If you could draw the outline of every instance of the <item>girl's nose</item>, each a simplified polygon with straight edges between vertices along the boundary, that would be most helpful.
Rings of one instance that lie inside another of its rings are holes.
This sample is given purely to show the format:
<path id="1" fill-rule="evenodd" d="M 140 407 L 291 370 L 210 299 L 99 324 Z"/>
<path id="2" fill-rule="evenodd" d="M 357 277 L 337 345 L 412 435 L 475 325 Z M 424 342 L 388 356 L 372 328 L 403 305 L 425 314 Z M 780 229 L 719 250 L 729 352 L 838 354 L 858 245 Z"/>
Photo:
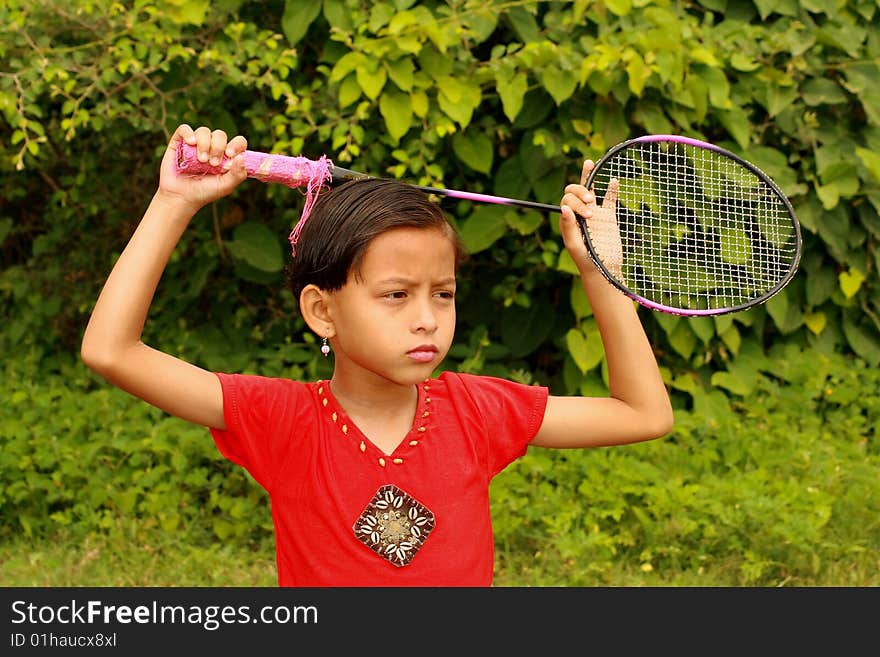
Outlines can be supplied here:
<path id="1" fill-rule="evenodd" d="M 438 326 L 437 316 L 432 304 L 432 299 L 423 300 L 417 305 L 416 312 L 413 322 L 413 331 L 422 331 L 430 333 L 436 330 Z"/>

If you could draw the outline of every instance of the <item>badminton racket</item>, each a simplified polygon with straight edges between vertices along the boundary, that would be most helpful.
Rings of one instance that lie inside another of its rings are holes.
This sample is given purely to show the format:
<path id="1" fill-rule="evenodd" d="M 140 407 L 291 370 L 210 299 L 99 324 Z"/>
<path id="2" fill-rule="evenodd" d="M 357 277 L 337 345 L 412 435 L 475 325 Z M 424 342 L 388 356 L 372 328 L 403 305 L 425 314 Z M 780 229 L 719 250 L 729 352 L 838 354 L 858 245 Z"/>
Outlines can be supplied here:
<path id="1" fill-rule="evenodd" d="M 596 194 L 597 204 L 607 209 L 589 222 L 576 215 L 585 244 L 598 269 L 617 289 L 646 308 L 683 316 L 718 315 L 745 310 L 766 302 L 788 284 L 798 269 L 802 246 L 800 226 L 792 205 L 772 179 L 752 163 L 720 147 L 691 138 L 674 135 L 647 135 L 620 143 L 604 154 L 592 171 L 585 185 Z M 244 151 L 245 168 L 249 177 L 312 190 L 326 183 L 374 177 L 335 166 L 323 157 L 318 162 L 305 158 Z M 450 189 L 415 186 L 428 193 L 475 201 L 559 212 L 558 206 Z M 181 143 L 177 169 L 191 173 L 216 173 L 223 169 L 197 161 L 194 147 Z"/>

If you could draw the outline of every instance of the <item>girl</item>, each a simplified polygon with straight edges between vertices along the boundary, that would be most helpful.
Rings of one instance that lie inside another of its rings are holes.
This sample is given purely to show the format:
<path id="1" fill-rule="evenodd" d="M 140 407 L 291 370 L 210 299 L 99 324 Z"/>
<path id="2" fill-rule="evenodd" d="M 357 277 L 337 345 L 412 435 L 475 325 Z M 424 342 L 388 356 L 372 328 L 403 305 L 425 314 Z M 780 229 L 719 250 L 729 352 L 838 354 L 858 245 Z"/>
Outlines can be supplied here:
<path id="1" fill-rule="evenodd" d="M 332 379 L 314 382 L 210 372 L 144 345 L 140 340 L 150 303 L 166 263 L 191 218 L 203 206 L 232 192 L 246 177 L 242 154 L 248 145 L 241 135 L 228 141 L 225 132 L 180 125 L 172 137 L 162 161 L 158 190 L 100 294 L 81 344 L 83 362 L 113 384 L 171 414 L 209 428 L 220 453 L 245 468 L 269 492 L 276 535 L 277 578 L 281 586 L 489 586 L 492 581 L 494 556 L 489 504 L 490 479 L 531 447 L 580 448 L 625 444 L 657 438 L 671 431 L 673 410 L 633 303 L 609 285 L 591 262 L 575 219 L 575 212 L 610 235 L 619 255 L 613 194 L 599 208 L 584 184 L 594 163 L 585 162 L 580 183 L 567 186 L 560 206 L 563 241 L 578 267 L 604 343 L 610 380 L 609 398 L 553 397 L 545 387 L 527 386 L 497 378 L 444 372 L 432 379 L 452 344 L 455 325 L 456 269 L 462 254 L 458 238 L 438 207 L 419 190 L 392 180 L 355 181 L 322 193 L 298 237 L 290 280 L 305 320 L 335 359 Z M 181 140 L 197 148 L 199 160 L 215 165 L 228 158 L 221 174 L 193 177 L 177 174 L 174 160 Z"/>

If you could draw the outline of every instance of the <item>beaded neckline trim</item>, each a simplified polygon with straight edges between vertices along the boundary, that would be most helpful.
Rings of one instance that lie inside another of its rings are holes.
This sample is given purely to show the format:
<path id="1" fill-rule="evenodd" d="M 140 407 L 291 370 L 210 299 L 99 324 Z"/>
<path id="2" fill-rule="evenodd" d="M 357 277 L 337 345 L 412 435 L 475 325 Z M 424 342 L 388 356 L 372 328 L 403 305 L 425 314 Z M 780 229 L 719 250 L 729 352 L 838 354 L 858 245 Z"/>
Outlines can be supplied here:
<path id="1" fill-rule="evenodd" d="M 430 394 L 431 383 L 430 379 L 425 379 L 420 384 L 419 401 L 413 426 L 404 440 L 409 447 L 417 447 L 427 436 L 431 414 L 430 405 L 432 401 Z M 322 408 L 326 409 L 331 420 L 338 428 L 344 436 L 348 437 L 353 425 L 341 409 L 335 410 L 339 403 L 334 400 L 331 405 L 332 394 L 329 390 L 329 381 L 320 380 L 316 383 L 318 396 L 321 401 Z M 397 466 L 404 465 L 405 459 L 399 456 L 391 456 L 383 453 L 375 459 L 378 466 L 384 468 L 390 465 Z M 366 456 L 368 449 L 366 440 L 362 438 L 356 447 Z"/>

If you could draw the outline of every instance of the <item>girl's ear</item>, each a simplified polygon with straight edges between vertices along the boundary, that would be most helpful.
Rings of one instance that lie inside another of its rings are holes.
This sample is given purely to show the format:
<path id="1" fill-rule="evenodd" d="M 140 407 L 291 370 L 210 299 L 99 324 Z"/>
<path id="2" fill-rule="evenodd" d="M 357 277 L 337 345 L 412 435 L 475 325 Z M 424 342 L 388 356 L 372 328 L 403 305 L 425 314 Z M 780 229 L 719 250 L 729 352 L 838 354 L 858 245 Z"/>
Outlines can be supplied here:
<path id="1" fill-rule="evenodd" d="M 313 332 L 322 338 L 330 338 L 335 336 L 335 327 L 329 309 L 329 293 L 313 284 L 309 284 L 303 288 L 299 298 L 300 310 L 306 322 Z"/>

